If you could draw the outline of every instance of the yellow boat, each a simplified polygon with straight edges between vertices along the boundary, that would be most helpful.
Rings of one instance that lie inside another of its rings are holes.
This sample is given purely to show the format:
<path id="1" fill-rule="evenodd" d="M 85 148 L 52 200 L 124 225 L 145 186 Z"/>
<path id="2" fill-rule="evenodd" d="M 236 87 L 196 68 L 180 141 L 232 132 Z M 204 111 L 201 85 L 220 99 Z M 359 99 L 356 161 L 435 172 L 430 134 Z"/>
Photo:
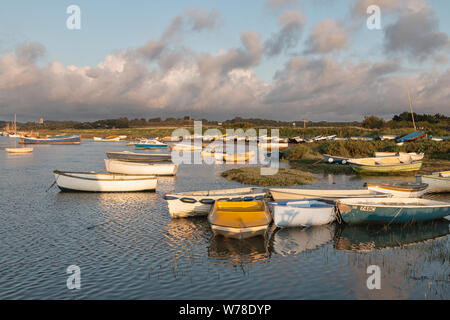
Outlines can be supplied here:
<path id="1" fill-rule="evenodd" d="M 214 206 L 208 216 L 208 220 L 215 235 L 221 235 L 227 237 L 239 239 L 244 239 L 260 235 L 264 235 L 272 219 L 269 210 L 264 201 L 216 201 Z"/>
<path id="2" fill-rule="evenodd" d="M 19 154 L 25 153 L 29 153 L 33 152 L 33 148 L 5 148 L 6 151 L 10 153 L 21 153 Z"/>

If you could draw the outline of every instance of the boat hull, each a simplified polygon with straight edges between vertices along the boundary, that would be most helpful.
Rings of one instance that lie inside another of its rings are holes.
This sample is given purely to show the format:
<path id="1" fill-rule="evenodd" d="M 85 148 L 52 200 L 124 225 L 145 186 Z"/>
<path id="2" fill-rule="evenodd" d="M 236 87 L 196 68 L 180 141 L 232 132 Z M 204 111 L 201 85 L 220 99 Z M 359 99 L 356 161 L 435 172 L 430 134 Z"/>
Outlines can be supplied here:
<path id="1" fill-rule="evenodd" d="M 208 221 L 214 234 L 236 239 L 246 239 L 265 234 L 272 219 L 269 211 L 264 201 L 216 201 L 211 211 L 208 216 Z"/>
<path id="2" fill-rule="evenodd" d="M 316 200 L 308 200 L 304 201 L 293 201 L 271 202 L 268 204 L 271 209 L 274 223 L 278 228 L 295 227 L 305 227 L 329 224 L 335 220 L 335 212 L 334 205 L 330 205 Z"/>
<path id="3" fill-rule="evenodd" d="M 304 189 L 274 188 L 269 190 L 272 196 L 275 201 L 288 200 L 318 199 L 337 200 L 342 198 L 367 197 L 386 197 L 390 195 L 376 193 L 376 192 L 365 189 L 357 190 L 326 190 Z"/>
<path id="4" fill-rule="evenodd" d="M 347 164 L 349 159 L 344 157 L 338 157 L 326 154 L 324 154 L 324 162 L 329 163 Z"/>
<path id="5" fill-rule="evenodd" d="M 417 198 L 421 197 L 426 192 L 427 188 L 427 185 L 417 189 L 392 185 L 388 185 L 372 183 L 367 183 L 367 185 L 368 189 L 377 192 L 384 193 L 388 193 L 392 195 L 394 197 Z"/>
<path id="6" fill-rule="evenodd" d="M 33 148 L 5 148 L 5 150 L 9 153 L 15 153 L 20 154 L 27 153 L 31 153 L 33 152 Z"/>
<path id="7" fill-rule="evenodd" d="M 151 149 L 166 148 L 169 146 L 165 144 L 134 144 L 135 148 L 140 149 Z"/>
<path id="8" fill-rule="evenodd" d="M 167 161 L 171 161 L 171 154 L 146 154 L 127 152 L 107 152 L 107 157 L 110 159 L 125 161 L 132 162 L 137 162 L 144 163 L 148 162 Z"/>
<path id="9" fill-rule="evenodd" d="M 157 184 L 157 180 L 154 176 L 142 177 L 143 176 L 138 177 L 119 175 L 104 174 L 82 173 L 63 172 L 55 171 L 55 178 L 57 186 L 63 191 L 70 192 L 132 192 L 155 191 Z"/>
<path id="10" fill-rule="evenodd" d="M 207 216 L 209 213 L 215 201 L 225 199 L 234 201 L 241 200 L 251 201 L 256 200 L 263 200 L 265 195 L 262 189 L 254 188 L 241 188 L 237 189 L 230 189 L 192 192 L 166 194 L 163 199 L 167 201 L 170 216 L 173 218 L 180 218 L 200 216 Z"/>
<path id="11" fill-rule="evenodd" d="M 80 144 L 81 140 L 80 136 L 76 135 L 71 135 L 73 136 L 58 136 L 47 138 L 22 138 L 20 142 L 20 143 L 25 144 Z"/>
<path id="12" fill-rule="evenodd" d="M 420 169 L 422 165 L 422 162 L 415 162 L 407 164 L 403 164 L 381 165 L 366 165 L 358 164 L 350 162 L 350 165 L 353 170 L 358 173 L 386 173 L 405 172 L 409 172 L 421 170 Z"/>
<path id="13" fill-rule="evenodd" d="M 426 193 L 449 193 L 450 191 L 450 178 L 448 177 L 443 177 L 431 175 L 425 175 L 421 177 L 421 182 L 424 183 L 428 184 L 428 189 L 427 187 Z"/>
<path id="14" fill-rule="evenodd" d="M 413 205 L 409 205 L 407 201 L 405 205 L 399 205 L 392 201 L 388 201 L 387 204 L 366 203 L 362 198 L 360 203 L 356 202 L 352 203 L 345 202 L 345 200 L 341 200 L 337 201 L 337 209 L 343 221 L 348 224 L 371 223 L 380 223 L 384 224 L 389 223 L 405 223 L 419 221 L 428 221 L 442 218 L 450 214 L 450 204 L 442 204 L 439 206 Z M 355 199 L 347 199 L 351 201 Z"/>
<path id="15" fill-rule="evenodd" d="M 120 160 L 104 159 L 107 172 L 116 173 L 126 174 L 133 175 L 144 175 L 167 176 L 175 176 L 178 169 L 178 164 L 153 164 L 132 162 L 118 161 Z"/>

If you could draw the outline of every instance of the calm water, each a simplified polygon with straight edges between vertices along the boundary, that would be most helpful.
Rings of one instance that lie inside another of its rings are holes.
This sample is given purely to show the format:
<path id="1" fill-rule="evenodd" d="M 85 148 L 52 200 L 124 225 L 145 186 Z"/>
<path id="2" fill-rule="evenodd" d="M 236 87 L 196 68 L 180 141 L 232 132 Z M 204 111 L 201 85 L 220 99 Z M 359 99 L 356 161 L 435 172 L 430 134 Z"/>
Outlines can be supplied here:
<path id="1" fill-rule="evenodd" d="M 241 241 L 213 237 L 206 218 L 171 220 L 162 194 L 171 191 L 187 191 L 234 187 L 240 185 L 220 178 L 219 173 L 231 165 L 211 165 L 181 166 L 177 176 L 158 179 L 157 193 L 107 194 L 60 193 L 56 187 L 46 191 L 54 181 L 52 170 L 95 171 L 104 170 L 105 151 L 133 150 L 122 143 L 104 143 L 84 141 L 81 146 L 36 146 L 33 155 L 8 155 L 2 148 L 15 145 L 12 139 L 0 138 L 0 299 L 354 299 L 358 298 L 373 299 L 450 299 L 449 272 L 450 244 L 448 220 L 410 227 L 398 227 L 385 230 L 381 228 L 325 226 L 306 229 L 289 229 L 275 232 L 270 239 L 258 238 Z M 361 187 L 365 181 L 351 177 L 326 175 L 313 187 L 336 188 L 342 187 L 355 188 Z M 366 270 L 369 265 L 378 265 L 381 269 L 381 290 L 368 290 L 366 284 L 368 276 Z M 81 268 L 81 290 L 68 290 L 66 268 L 74 264 Z M 450 201 L 449 196 L 440 196 L 441 200 Z M 401 179 L 414 181 L 414 177 Z"/>

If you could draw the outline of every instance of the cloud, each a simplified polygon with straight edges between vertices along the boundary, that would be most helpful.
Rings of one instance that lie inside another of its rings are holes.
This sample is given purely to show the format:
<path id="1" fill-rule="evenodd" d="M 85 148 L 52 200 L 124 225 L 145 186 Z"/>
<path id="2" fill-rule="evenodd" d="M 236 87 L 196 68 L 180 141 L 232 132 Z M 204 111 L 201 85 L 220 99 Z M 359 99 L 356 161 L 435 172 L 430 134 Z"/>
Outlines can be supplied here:
<path id="1" fill-rule="evenodd" d="M 16 48 L 15 53 L 16 57 L 19 59 L 20 63 L 27 64 L 32 64 L 45 55 L 46 51 L 45 47 L 41 44 L 36 42 L 28 42 L 30 43 L 25 43 L 20 45 Z"/>
<path id="2" fill-rule="evenodd" d="M 343 24 L 340 22 L 329 19 L 325 19 L 314 26 L 306 42 L 305 41 L 306 48 L 304 51 L 305 54 L 327 53 L 344 49 L 348 41 L 348 37 Z"/>
<path id="3" fill-rule="evenodd" d="M 287 11 L 279 17 L 278 22 L 281 28 L 278 32 L 272 35 L 265 43 L 265 49 L 268 56 L 272 56 L 277 55 L 286 50 L 294 48 L 298 43 L 300 39 L 303 29 L 306 23 L 306 17 L 301 13 L 297 11 Z"/>
<path id="4" fill-rule="evenodd" d="M 436 54 L 449 46 L 449 38 L 447 34 L 438 30 L 439 22 L 434 12 L 427 7 L 419 9 L 413 6 L 413 9 L 410 8 L 400 15 L 397 21 L 385 28 L 384 49 L 387 54 L 406 54 L 412 60 L 423 61 Z"/>
<path id="5" fill-rule="evenodd" d="M 353 17 L 367 16 L 367 8 L 372 5 L 376 5 L 380 7 L 380 10 L 383 14 L 398 11 L 402 6 L 404 1 L 400 0 L 353 0 L 353 5 L 351 6 L 350 11 Z"/>
<path id="6" fill-rule="evenodd" d="M 215 9 L 209 11 L 199 8 L 190 8 L 185 11 L 188 17 L 188 22 L 192 31 L 198 31 L 208 29 L 213 29 L 217 27 L 220 20 L 220 16 L 219 12 Z"/>

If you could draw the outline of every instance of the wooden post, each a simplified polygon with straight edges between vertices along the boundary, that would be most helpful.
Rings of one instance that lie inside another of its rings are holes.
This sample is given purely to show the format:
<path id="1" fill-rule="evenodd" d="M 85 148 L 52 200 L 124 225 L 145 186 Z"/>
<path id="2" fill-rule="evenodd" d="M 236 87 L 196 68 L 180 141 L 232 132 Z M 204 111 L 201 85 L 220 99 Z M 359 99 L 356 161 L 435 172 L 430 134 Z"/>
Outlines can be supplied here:
<path id="1" fill-rule="evenodd" d="M 306 120 L 308 119 L 304 118 L 303 121 L 304 119 L 304 128 L 306 128 Z"/>

